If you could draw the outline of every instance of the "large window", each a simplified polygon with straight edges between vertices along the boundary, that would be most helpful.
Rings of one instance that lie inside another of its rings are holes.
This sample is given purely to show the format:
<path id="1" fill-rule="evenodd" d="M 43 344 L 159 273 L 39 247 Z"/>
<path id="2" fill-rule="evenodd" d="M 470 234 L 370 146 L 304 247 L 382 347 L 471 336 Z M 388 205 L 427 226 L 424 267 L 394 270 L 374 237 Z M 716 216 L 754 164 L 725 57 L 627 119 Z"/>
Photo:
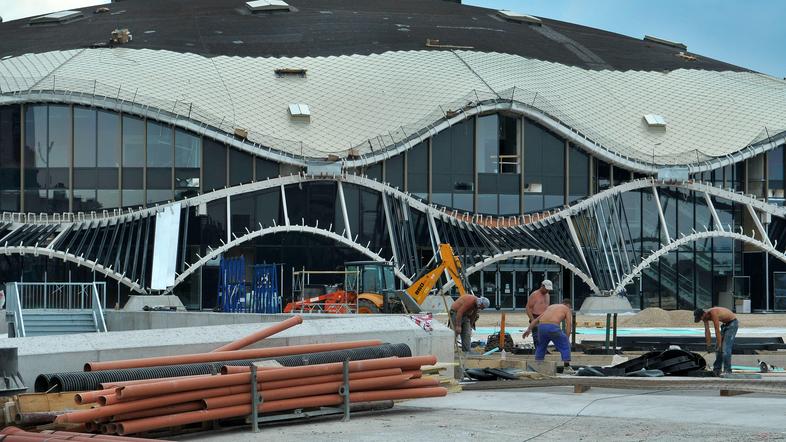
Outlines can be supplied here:
<path id="1" fill-rule="evenodd" d="M 40 105 L 27 106 L 25 120 L 25 210 L 29 212 L 69 212 L 70 191 L 71 141 L 71 112 L 69 106 L 55 105 L 50 106 Z"/>
<path id="2" fill-rule="evenodd" d="M 569 151 L 569 181 L 568 204 L 572 203 L 589 195 L 589 170 L 590 158 L 588 154 L 571 144 Z"/>
<path id="3" fill-rule="evenodd" d="M 428 199 L 428 170 L 429 172 L 427 142 L 421 142 L 410 149 L 407 153 L 407 190 L 415 196 L 424 200 Z"/>
<path id="4" fill-rule="evenodd" d="M 149 204 L 173 199 L 173 182 L 172 173 L 174 157 L 173 142 L 173 130 L 170 126 L 147 120 L 147 131 L 146 180 L 147 196 L 145 201 Z"/>
<path id="5" fill-rule="evenodd" d="M 404 188 L 404 154 L 400 154 L 386 160 L 385 161 L 385 181 L 393 187 L 403 190 Z"/>
<path id="6" fill-rule="evenodd" d="M 119 114 L 109 111 L 97 110 L 97 162 L 98 172 L 97 201 L 101 208 L 113 208 L 120 207 L 120 188 L 119 177 L 121 162 L 121 118 Z"/>
<path id="7" fill-rule="evenodd" d="M 21 150 L 20 146 L 21 140 L 21 112 L 19 106 L 0 107 L 0 211 L 7 211 L 16 212 L 20 210 L 20 172 L 21 160 L 20 156 Z"/>
<path id="8" fill-rule="evenodd" d="M 432 202 L 444 206 L 467 211 L 473 211 L 474 185 L 474 176 L 473 147 L 474 129 L 473 120 L 465 120 L 438 134 L 432 140 L 432 163 L 431 167 L 432 179 Z"/>
<path id="9" fill-rule="evenodd" d="M 182 198 L 194 196 L 199 192 L 200 184 L 201 152 L 201 141 L 199 137 L 179 129 L 175 129 L 175 198 Z"/>
<path id="10" fill-rule="evenodd" d="M 125 115 L 122 119 L 122 132 L 123 136 L 122 147 L 122 206 L 140 206 L 145 204 L 144 191 L 145 144 L 145 125 L 143 119 Z"/>
<path id="11" fill-rule="evenodd" d="M 203 174 L 204 181 L 203 188 L 205 192 L 224 188 L 227 184 L 227 149 L 225 145 L 206 138 L 203 141 L 203 153 L 204 163 L 210 167 L 204 167 Z"/>
<path id="12" fill-rule="evenodd" d="M 564 206 L 565 201 L 565 178 L 564 174 L 565 166 L 565 142 L 541 126 L 527 120 L 524 132 L 525 140 L 524 150 L 525 184 L 524 211 L 530 212 Z"/>
<path id="13" fill-rule="evenodd" d="M 488 214 L 520 214 L 520 194 L 519 190 L 521 185 L 518 140 L 518 119 L 497 114 L 479 117 L 477 121 L 476 150 L 476 156 L 478 176 L 478 189 L 477 212 Z"/>

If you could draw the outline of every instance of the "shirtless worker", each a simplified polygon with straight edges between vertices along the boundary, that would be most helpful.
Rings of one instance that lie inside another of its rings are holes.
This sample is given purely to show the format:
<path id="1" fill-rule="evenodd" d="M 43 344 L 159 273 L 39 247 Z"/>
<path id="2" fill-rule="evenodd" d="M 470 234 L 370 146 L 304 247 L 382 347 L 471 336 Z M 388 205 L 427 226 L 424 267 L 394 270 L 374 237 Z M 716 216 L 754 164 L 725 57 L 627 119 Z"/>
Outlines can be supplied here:
<path id="1" fill-rule="evenodd" d="M 735 314 L 727 308 L 719 307 L 713 307 L 705 311 L 697 308 L 694 312 L 694 318 L 695 322 L 703 321 L 705 328 L 705 338 L 708 352 L 711 351 L 711 334 L 709 326 L 709 321 L 713 322 L 716 338 L 716 358 L 713 367 L 713 371 L 716 376 L 720 375 L 722 369 L 724 375 L 732 373 L 731 362 L 733 346 L 739 324 Z"/>
<path id="2" fill-rule="evenodd" d="M 572 313 L 569 299 L 565 299 L 561 304 L 550 305 L 539 317 L 532 321 L 522 337 L 525 338 L 537 327 L 538 333 L 538 339 L 536 342 L 535 361 L 543 361 L 545 356 L 547 347 L 550 342 L 553 342 L 555 347 L 560 353 L 564 366 L 563 373 L 568 374 L 573 374 L 574 372 L 570 365 L 571 355 L 570 346 L 570 342 L 567 336 L 572 332 Z M 564 333 L 560 328 L 560 324 L 563 320 L 566 326 Z"/>
<path id="3" fill-rule="evenodd" d="M 460 297 L 454 301 L 450 308 L 450 320 L 456 334 L 461 336 L 462 351 L 466 352 L 470 351 L 471 335 L 479 315 L 479 311 L 485 309 L 490 305 L 490 301 L 486 298 L 467 294 Z"/>
<path id="4" fill-rule="evenodd" d="M 542 281 L 540 288 L 532 292 L 529 296 L 526 307 L 526 311 L 530 324 L 542 314 L 550 304 L 550 298 L 549 293 L 553 288 L 552 282 L 547 279 Z M 537 329 L 533 329 L 533 341 L 537 346 L 538 338 L 538 333 Z"/>

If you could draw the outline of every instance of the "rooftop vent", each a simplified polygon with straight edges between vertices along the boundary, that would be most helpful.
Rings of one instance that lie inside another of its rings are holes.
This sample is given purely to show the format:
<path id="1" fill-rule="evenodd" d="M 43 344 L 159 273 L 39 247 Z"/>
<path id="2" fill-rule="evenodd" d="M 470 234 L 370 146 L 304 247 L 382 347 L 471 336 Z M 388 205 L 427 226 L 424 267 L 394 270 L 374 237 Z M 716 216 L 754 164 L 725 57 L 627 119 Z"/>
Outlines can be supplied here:
<path id="1" fill-rule="evenodd" d="M 301 103 L 294 103 L 289 105 L 289 111 L 291 118 L 296 119 L 310 119 L 311 113 L 308 105 Z"/>
<path id="2" fill-rule="evenodd" d="M 307 71 L 306 69 L 298 68 L 278 68 L 274 70 L 275 75 L 280 78 L 285 77 L 306 77 Z"/>
<path id="3" fill-rule="evenodd" d="M 677 42 L 672 41 L 651 36 L 645 35 L 643 39 L 645 41 L 649 41 L 660 44 L 680 49 L 687 50 L 687 46 L 683 43 Z"/>
<path id="4" fill-rule="evenodd" d="M 662 128 L 666 128 L 666 120 L 663 116 L 655 114 L 647 114 L 643 116 L 643 117 L 649 127 Z"/>
<path id="5" fill-rule="evenodd" d="M 289 11 L 290 7 L 285 1 L 281 0 L 254 0 L 246 2 L 246 5 L 250 11 L 255 12 L 278 11 Z"/>
<path id="6" fill-rule="evenodd" d="M 508 20 L 522 23 L 526 23 L 538 25 L 542 25 L 542 21 L 538 18 L 533 16 L 517 12 L 508 10 L 498 10 L 498 15 Z"/>
<path id="7" fill-rule="evenodd" d="M 82 12 L 78 11 L 70 10 L 62 11 L 40 16 L 29 19 L 29 24 L 33 25 L 42 24 L 49 24 L 66 23 L 83 17 Z"/>

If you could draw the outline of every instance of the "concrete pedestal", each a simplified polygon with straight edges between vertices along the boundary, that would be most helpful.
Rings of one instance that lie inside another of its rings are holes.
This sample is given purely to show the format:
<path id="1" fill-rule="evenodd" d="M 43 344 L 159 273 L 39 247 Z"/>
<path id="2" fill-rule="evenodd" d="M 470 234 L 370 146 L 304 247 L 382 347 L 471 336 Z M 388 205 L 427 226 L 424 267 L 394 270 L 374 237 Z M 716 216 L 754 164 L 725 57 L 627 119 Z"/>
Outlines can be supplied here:
<path id="1" fill-rule="evenodd" d="M 626 297 L 616 296 L 592 296 L 585 299 L 579 311 L 581 314 L 588 315 L 601 315 L 619 313 L 630 313 L 634 311 L 629 301 Z"/>
<path id="2" fill-rule="evenodd" d="M 186 309 L 181 300 L 175 295 L 131 295 L 129 299 L 123 307 L 122 310 L 127 311 L 143 311 L 145 306 L 153 308 L 160 306 L 167 307 L 175 307 L 179 310 L 185 311 Z"/>

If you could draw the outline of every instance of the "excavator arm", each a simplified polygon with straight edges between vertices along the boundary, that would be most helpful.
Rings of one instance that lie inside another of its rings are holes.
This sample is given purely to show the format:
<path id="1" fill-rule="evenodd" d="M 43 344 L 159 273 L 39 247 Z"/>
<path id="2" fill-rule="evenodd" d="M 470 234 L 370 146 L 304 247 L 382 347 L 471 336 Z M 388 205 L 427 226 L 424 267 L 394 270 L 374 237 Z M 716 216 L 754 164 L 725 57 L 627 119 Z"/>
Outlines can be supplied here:
<path id="1" fill-rule="evenodd" d="M 448 276 L 452 279 L 461 297 L 468 294 L 464 283 L 462 266 L 460 260 L 455 255 L 450 244 L 439 244 L 439 251 L 438 256 L 435 256 L 418 276 L 413 284 L 408 288 L 404 292 L 410 296 L 418 305 L 422 305 L 424 301 L 439 280 L 443 272 L 447 272 Z"/>

